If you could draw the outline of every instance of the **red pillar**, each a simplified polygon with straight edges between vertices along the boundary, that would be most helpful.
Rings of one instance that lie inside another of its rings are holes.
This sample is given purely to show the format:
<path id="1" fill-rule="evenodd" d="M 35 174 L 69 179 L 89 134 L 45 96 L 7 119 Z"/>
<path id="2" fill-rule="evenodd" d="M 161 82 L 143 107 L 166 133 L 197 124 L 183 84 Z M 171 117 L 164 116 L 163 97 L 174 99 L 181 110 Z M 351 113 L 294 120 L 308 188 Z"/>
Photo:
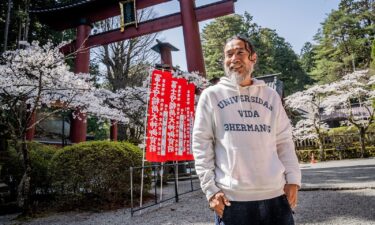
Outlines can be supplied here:
<path id="1" fill-rule="evenodd" d="M 86 50 L 86 44 L 85 42 L 91 31 L 91 26 L 87 24 L 82 24 L 78 26 L 77 31 L 76 45 L 76 49 L 79 49 L 76 56 L 75 61 L 75 68 L 74 73 L 88 73 L 89 71 L 90 50 L 87 48 Z M 81 142 L 86 141 L 87 126 L 86 121 L 86 116 L 77 109 L 75 113 L 78 114 L 81 120 L 77 119 L 72 119 L 71 123 L 70 134 L 71 134 L 70 138 L 72 143 L 77 143 Z"/>
<path id="2" fill-rule="evenodd" d="M 32 141 L 34 137 L 35 133 L 35 126 L 33 126 L 33 127 L 27 130 L 26 133 L 26 140 L 28 141 Z M 27 127 L 29 127 L 35 123 L 36 121 L 36 112 L 33 112 L 29 121 L 27 125 Z"/>
<path id="3" fill-rule="evenodd" d="M 118 130 L 117 121 L 113 120 L 111 120 L 110 135 L 110 140 L 113 141 L 117 141 L 118 139 Z"/>
<path id="4" fill-rule="evenodd" d="M 198 71 L 202 76 L 205 76 L 205 70 L 204 61 L 201 43 L 198 22 L 196 18 L 195 9 L 195 0 L 180 0 L 180 6 L 182 21 L 183 30 L 185 47 L 187 62 L 188 72 Z"/>

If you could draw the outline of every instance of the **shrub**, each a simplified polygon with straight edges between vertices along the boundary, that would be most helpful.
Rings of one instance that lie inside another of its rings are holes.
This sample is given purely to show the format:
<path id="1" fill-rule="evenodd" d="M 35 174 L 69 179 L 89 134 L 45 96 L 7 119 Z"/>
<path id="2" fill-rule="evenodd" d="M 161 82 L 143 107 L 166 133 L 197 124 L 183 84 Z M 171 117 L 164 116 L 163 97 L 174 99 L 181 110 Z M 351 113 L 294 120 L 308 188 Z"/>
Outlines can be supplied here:
<path id="1" fill-rule="evenodd" d="M 359 132 L 357 127 L 353 126 L 344 126 L 340 127 L 332 128 L 328 131 L 328 135 L 358 135 Z M 375 123 L 372 123 L 367 130 L 367 133 L 371 133 L 375 132 Z"/>
<path id="2" fill-rule="evenodd" d="M 137 147 L 131 144 L 127 143 L 103 141 L 95 141 L 91 142 L 86 142 L 66 147 L 55 154 L 52 160 L 53 184 L 55 190 L 60 204 L 64 209 L 71 208 L 81 208 L 94 207 L 102 205 L 108 206 L 126 203 L 130 198 L 130 184 L 129 167 L 133 166 L 141 166 L 142 162 L 142 151 Z M 141 178 L 139 169 L 135 174 L 134 185 L 139 194 Z M 146 171 L 146 177 L 150 179 L 150 171 Z M 151 187 L 146 185 L 143 189 L 146 191 Z M 146 184 L 151 183 L 146 181 Z"/>
<path id="3" fill-rule="evenodd" d="M 352 126 L 344 126 L 340 127 L 332 128 L 328 131 L 328 135 L 336 135 L 353 134 L 358 134 L 358 129 L 356 127 Z"/>
<path id="4" fill-rule="evenodd" d="M 33 195 L 40 194 L 45 194 L 49 192 L 51 187 L 51 177 L 48 169 L 53 155 L 56 151 L 55 147 L 35 142 L 27 142 L 28 150 L 29 150 L 31 166 L 32 170 L 31 175 L 31 192 Z M 12 196 L 16 198 L 17 189 L 18 185 L 22 178 L 24 171 L 21 153 L 18 153 L 14 145 L 10 145 L 8 151 L 8 158 L 5 162 L 3 167 L 1 171 L 1 179 L 9 186 Z"/>

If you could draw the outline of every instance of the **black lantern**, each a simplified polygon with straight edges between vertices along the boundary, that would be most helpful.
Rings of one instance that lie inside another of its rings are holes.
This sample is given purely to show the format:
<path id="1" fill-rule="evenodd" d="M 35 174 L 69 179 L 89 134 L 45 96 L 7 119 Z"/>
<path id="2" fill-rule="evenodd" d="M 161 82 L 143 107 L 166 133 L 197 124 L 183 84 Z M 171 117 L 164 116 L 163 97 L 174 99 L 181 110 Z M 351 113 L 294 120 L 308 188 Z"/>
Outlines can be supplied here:
<path id="1" fill-rule="evenodd" d="M 121 32 L 123 32 L 124 31 L 126 26 L 135 24 L 136 28 L 137 26 L 137 17 L 136 4 L 136 0 L 125 0 L 127 1 L 122 1 L 118 4 L 120 4 L 121 16 Z"/>

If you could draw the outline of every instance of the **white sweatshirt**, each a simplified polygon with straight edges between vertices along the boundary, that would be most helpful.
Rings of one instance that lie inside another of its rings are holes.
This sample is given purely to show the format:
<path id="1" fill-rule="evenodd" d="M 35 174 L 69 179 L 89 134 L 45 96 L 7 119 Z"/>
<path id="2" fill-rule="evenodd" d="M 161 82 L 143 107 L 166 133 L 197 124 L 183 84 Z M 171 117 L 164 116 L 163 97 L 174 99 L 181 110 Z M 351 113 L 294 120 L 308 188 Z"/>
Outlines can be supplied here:
<path id="1" fill-rule="evenodd" d="M 241 87 L 234 84 L 226 77 L 222 77 L 219 83 L 204 90 L 200 97 L 197 107 L 193 133 L 193 150 L 196 171 L 200 179 L 202 189 L 208 200 L 219 191 L 223 191 L 230 201 L 249 201 L 269 199 L 284 194 L 283 188 L 285 183 L 301 185 L 301 174 L 292 139 L 291 126 L 280 99 L 279 95 L 262 81 L 254 79 L 252 85 L 245 87 Z"/>

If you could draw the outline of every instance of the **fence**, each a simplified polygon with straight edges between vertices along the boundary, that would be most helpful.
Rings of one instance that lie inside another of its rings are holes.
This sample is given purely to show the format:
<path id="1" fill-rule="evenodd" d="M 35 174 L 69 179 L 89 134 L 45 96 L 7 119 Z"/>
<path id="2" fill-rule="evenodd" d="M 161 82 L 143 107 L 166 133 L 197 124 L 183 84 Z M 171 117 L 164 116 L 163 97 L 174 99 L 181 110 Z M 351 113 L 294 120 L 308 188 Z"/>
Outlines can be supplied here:
<path id="1" fill-rule="evenodd" d="M 323 146 L 324 150 L 323 159 L 328 160 L 339 160 L 344 159 L 357 158 L 362 156 L 359 134 L 355 134 L 332 135 L 326 135 L 323 139 Z M 321 153 L 323 153 L 319 151 L 318 141 L 311 139 L 307 139 L 303 140 L 295 140 L 295 144 L 297 152 L 297 155 L 300 161 L 305 162 L 312 161 L 312 160 L 321 158 Z M 375 132 L 367 132 L 365 138 L 366 151 L 363 153 L 365 157 L 370 156 L 375 156 Z"/>
<path id="2" fill-rule="evenodd" d="M 324 148 L 331 149 L 329 148 L 336 149 L 337 149 L 345 147 L 349 147 L 353 146 L 353 144 L 360 141 L 360 139 L 359 134 L 344 134 L 340 135 L 326 135 L 323 139 L 323 144 Z M 303 140 L 295 140 L 295 145 L 297 150 L 302 150 L 315 149 L 319 148 L 317 141 L 313 139 L 305 139 Z M 366 145 L 375 145 L 375 133 L 373 132 L 368 132 L 365 137 L 365 141 Z"/>
<path id="3" fill-rule="evenodd" d="M 188 162 L 160 164 L 154 164 L 149 166 L 139 167 L 130 167 L 131 193 L 131 215 L 138 211 L 154 206 L 174 199 L 177 203 L 179 200 L 179 196 L 195 191 L 201 190 L 199 180 L 195 172 L 193 160 Z M 133 181 L 140 178 L 134 176 L 141 174 L 141 170 L 151 170 L 150 177 L 144 177 L 144 186 L 147 191 L 140 197 L 140 188 L 134 186 Z M 136 197 L 139 197 L 139 207 L 135 207 Z"/>

